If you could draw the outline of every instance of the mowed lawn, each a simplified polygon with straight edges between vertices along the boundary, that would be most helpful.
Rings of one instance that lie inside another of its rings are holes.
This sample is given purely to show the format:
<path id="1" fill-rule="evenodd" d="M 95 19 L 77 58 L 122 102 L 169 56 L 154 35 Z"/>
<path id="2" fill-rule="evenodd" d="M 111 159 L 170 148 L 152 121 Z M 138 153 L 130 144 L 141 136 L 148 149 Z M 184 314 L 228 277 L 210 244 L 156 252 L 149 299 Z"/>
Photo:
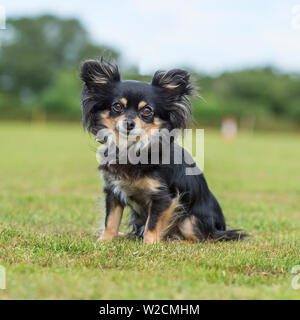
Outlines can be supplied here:
<path id="1" fill-rule="evenodd" d="M 98 174 L 95 153 L 97 146 L 91 137 L 82 131 L 80 124 L 22 124 L 1 122 L 0 130 L 0 264 L 6 268 L 7 290 L 0 290 L 0 298 L 5 299 L 206 299 L 300 299 L 300 291 L 292 288 L 292 267 L 300 264 L 300 135 L 288 133 L 241 133 L 234 144 L 224 144 L 217 130 L 205 129 L 205 174 L 210 187 L 222 205 L 229 227 L 240 227 L 249 232 L 251 237 L 241 242 L 211 243 L 169 242 L 148 246 L 139 241 L 129 240 L 116 240 L 110 243 L 96 243 L 97 229 L 103 224 L 104 206 L 101 181 Z M 125 220 L 121 229 L 126 230 Z"/>

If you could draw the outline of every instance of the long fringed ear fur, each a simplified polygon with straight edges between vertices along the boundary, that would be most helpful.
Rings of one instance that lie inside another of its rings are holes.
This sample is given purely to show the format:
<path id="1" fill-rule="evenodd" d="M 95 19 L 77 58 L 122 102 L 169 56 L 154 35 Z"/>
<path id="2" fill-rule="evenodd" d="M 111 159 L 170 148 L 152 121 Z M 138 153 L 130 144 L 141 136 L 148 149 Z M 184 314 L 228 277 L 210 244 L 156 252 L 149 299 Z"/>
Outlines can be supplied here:
<path id="1" fill-rule="evenodd" d="M 103 57 L 99 60 L 88 60 L 83 63 L 81 69 L 80 77 L 82 81 L 84 81 L 87 86 L 94 85 L 106 85 L 112 82 L 116 81 L 116 82 L 120 81 L 120 74 L 117 65 L 104 61 Z"/>
<path id="2" fill-rule="evenodd" d="M 174 128 L 185 128 L 188 120 L 191 114 L 191 104 L 188 98 L 188 96 L 196 95 L 196 91 L 190 79 L 190 75 L 187 71 L 179 69 L 173 69 L 169 71 L 157 71 L 154 75 L 152 81 L 152 86 L 158 87 L 162 89 L 168 102 L 167 104 L 167 108 L 170 113 L 170 119 L 172 123 Z"/>
<path id="3" fill-rule="evenodd" d="M 114 82 L 119 82 L 121 79 L 117 65 L 105 61 L 102 56 L 99 60 L 88 60 L 84 62 L 81 67 L 80 76 L 81 80 L 86 84 L 83 87 L 81 95 L 82 117 L 83 126 L 95 135 L 99 129 L 99 125 L 97 117 L 97 112 L 105 109 L 111 92 L 111 87 Z"/>
<path id="4" fill-rule="evenodd" d="M 193 95 L 194 89 L 190 80 L 190 75 L 187 71 L 179 69 L 173 69 L 167 72 L 163 71 L 157 71 L 154 75 L 152 81 L 152 85 L 161 87 L 167 90 L 170 95 Z"/>

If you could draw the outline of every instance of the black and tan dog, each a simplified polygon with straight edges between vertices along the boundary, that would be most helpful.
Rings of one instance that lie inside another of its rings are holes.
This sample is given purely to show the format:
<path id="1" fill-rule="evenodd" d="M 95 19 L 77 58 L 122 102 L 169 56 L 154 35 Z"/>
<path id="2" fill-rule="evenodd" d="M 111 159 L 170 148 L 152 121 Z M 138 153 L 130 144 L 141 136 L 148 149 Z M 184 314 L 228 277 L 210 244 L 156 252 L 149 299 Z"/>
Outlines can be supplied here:
<path id="1" fill-rule="evenodd" d="M 197 241 L 208 239 L 217 240 L 233 240 L 246 236 L 238 230 L 226 230 L 225 220 L 221 209 L 217 201 L 209 189 L 203 174 L 186 175 L 186 166 L 196 166 L 185 163 L 175 164 L 172 151 L 169 164 L 158 163 L 154 164 L 133 163 L 106 163 L 99 165 L 105 181 L 104 190 L 106 197 L 106 209 L 105 230 L 100 241 L 111 240 L 117 237 L 124 207 L 129 206 L 131 210 L 130 223 L 132 229 L 131 234 L 143 238 L 145 243 L 155 243 L 167 238 L 176 238 Z M 83 116 L 83 124 L 89 131 L 95 135 L 103 129 L 109 129 L 116 137 L 115 144 L 120 147 L 121 140 L 134 131 L 139 138 L 133 143 L 141 143 L 144 137 L 150 138 L 154 129 L 180 129 L 185 128 L 191 112 L 191 105 L 188 98 L 194 92 L 189 73 L 183 70 L 177 69 L 166 72 L 160 71 L 156 72 L 150 84 L 137 81 L 122 81 L 117 66 L 101 59 L 85 61 L 81 69 L 81 78 L 84 83 L 81 100 Z M 171 140 L 171 150 L 174 150 L 175 142 Z M 151 148 L 146 145 L 149 153 Z"/>

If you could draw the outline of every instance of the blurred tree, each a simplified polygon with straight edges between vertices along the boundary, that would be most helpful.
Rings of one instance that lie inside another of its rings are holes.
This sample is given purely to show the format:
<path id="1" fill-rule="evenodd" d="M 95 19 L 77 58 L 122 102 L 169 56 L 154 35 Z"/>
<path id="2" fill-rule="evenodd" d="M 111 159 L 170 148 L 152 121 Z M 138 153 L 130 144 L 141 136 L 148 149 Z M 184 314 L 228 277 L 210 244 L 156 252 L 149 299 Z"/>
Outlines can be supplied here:
<path id="1" fill-rule="evenodd" d="M 87 32 L 77 19 L 64 19 L 49 15 L 39 17 L 8 19 L 7 24 L 7 29 L 0 32 L 0 117 L 11 118 L 24 118 L 79 119 L 80 115 L 80 107 L 79 98 L 81 86 L 78 76 L 80 62 L 86 58 L 96 58 L 103 54 L 110 57 L 119 62 L 119 53 L 108 47 L 97 45 L 91 41 Z M 265 128 L 265 124 L 270 124 L 276 127 L 279 122 L 289 121 L 289 125 L 293 123 L 299 126 L 300 122 L 300 74 L 283 74 L 269 67 L 256 69 L 248 69 L 211 76 L 192 72 L 204 100 L 193 98 L 193 115 L 199 124 L 219 125 L 223 117 L 230 114 L 246 122 L 252 122 L 261 127 Z M 142 76 L 136 67 L 124 65 L 122 79 L 133 79 L 150 82 L 153 76 Z"/>
<path id="2" fill-rule="evenodd" d="M 220 75 L 212 77 L 208 76 L 196 76 L 198 85 L 201 89 L 202 94 L 207 103 L 203 103 L 199 100 L 195 100 L 194 107 L 194 115 L 196 119 L 206 120 L 210 123 L 220 123 L 221 119 L 226 115 L 231 114 L 239 118 L 247 116 L 263 119 L 272 118 L 277 121 L 282 119 L 291 120 L 299 124 L 300 122 L 300 76 L 281 73 L 269 67 L 264 68 L 244 70 L 233 72 L 227 72 Z"/>
<path id="3" fill-rule="evenodd" d="M 81 88 L 81 84 L 77 76 L 77 71 L 73 69 L 66 69 L 58 74 L 53 84 L 45 89 L 40 95 L 38 101 L 38 105 L 42 106 L 47 113 L 49 117 L 69 119 L 77 119 L 81 116 L 81 111 L 79 105 Z"/>
<path id="4" fill-rule="evenodd" d="M 104 46 L 98 46 L 90 42 L 86 29 L 75 19 L 63 19 L 49 15 L 31 18 L 7 19 L 7 29 L 2 34 L 0 50 L 0 90 L 12 93 L 18 95 L 22 102 L 31 102 L 35 99 L 36 95 L 52 83 L 53 79 L 57 72 L 65 68 L 78 66 L 81 60 L 85 58 L 98 57 L 105 52 L 109 51 L 112 57 L 116 59 L 120 56 L 116 51 Z"/>

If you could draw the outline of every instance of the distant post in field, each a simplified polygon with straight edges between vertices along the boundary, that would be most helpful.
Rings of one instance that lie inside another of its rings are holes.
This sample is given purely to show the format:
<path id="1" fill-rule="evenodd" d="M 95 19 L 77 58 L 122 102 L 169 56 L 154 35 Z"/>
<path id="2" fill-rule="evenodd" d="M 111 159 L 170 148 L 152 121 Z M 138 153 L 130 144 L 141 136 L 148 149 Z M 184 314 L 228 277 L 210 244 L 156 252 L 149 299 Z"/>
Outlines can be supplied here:
<path id="1" fill-rule="evenodd" d="M 236 139 L 238 131 L 238 126 L 236 118 L 235 118 L 232 116 L 226 116 L 228 117 L 223 118 L 221 126 L 221 135 L 224 141 L 228 143 L 231 143 Z"/>

